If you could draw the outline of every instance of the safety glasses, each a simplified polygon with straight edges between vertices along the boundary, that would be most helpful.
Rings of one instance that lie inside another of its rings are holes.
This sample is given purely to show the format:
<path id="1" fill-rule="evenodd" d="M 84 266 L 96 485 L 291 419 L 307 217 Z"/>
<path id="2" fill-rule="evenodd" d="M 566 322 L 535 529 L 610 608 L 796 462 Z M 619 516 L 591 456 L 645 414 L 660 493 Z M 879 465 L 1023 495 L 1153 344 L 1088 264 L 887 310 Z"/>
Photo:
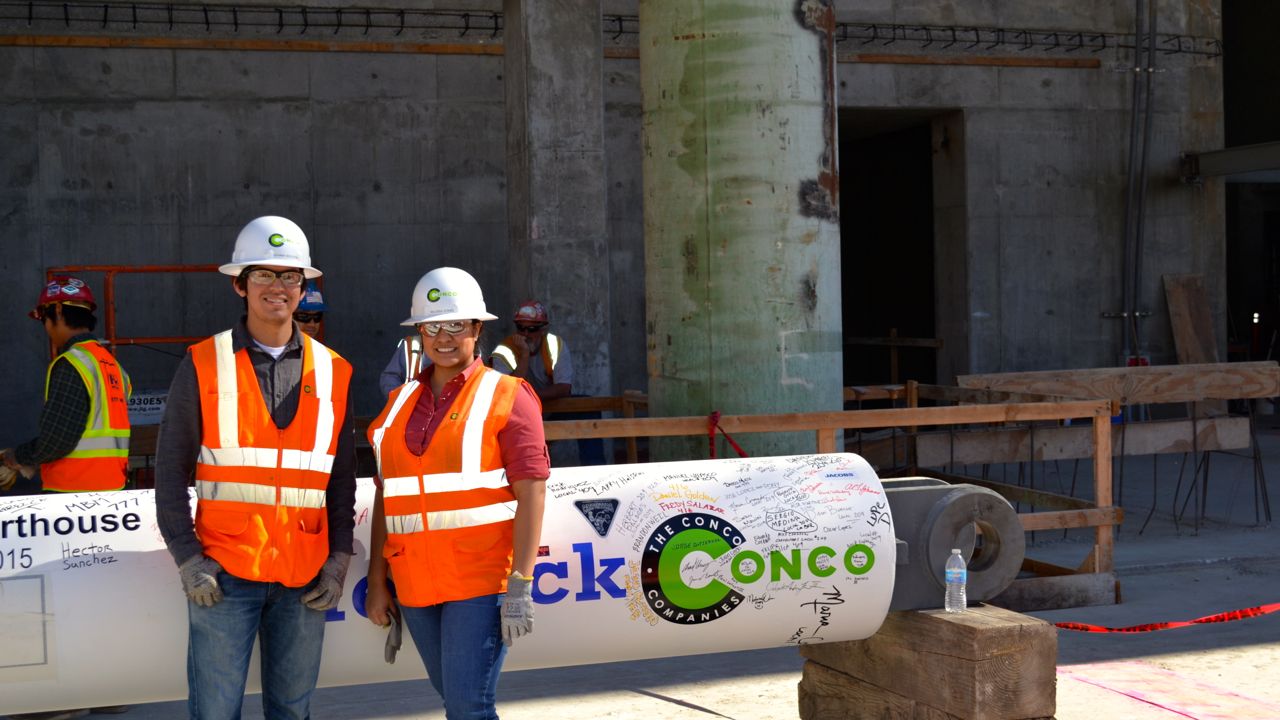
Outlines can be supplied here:
<path id="1" fill-rule="evenodd" d="M 443 330 L 450 335 L 458 335 L 467 330 L 470 325 L 470 321 L 461 321 L 433 322 L 418 323 L 417 327 L 428 336 L 435 337 Z"/>
<path id="2" fill-rule="evenodd" d="M 258 286 L 270 286 L 278 279 L 287 288 L 298 288 L 304 283 L 304 274 L 296 270 L 275 271 L 265 268 L 255 268 L 247 272 L 247 277 L 249 281 Z"/>
<path id="3" fill-rule="evenodd" d="M 294 320 L 300 323 L 310 323 L 321 322 L 323 319 L 323 312 L 298 312 L 293 315 Z"/>
<path id="4" fill-rule="evenodd" d="M 519 325 L 516 326 L 518 332 L 522 334 L 530 334 L 538 332 L 546 328 L 548 324 L 546 323 L 540 323 L 542 324 Z"/>

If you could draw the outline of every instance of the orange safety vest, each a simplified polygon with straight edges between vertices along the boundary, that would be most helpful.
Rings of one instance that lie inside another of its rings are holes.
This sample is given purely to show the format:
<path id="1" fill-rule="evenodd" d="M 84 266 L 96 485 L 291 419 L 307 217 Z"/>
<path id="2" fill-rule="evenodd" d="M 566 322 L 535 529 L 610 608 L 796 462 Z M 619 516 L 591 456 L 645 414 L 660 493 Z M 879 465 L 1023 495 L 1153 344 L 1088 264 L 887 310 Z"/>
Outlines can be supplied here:
<path id="1" fill-rule="evenodd" d="M 71 492 L 107 491 L 121 490 L 125 485 L 130 431 L 127 402 L 131 391 L 129 378 L 113 357 L 98 340 L 89 340 L 73 345 L 50 364 L 46 375 L 45 400 L 54 363 L 65 358 L 83 379 L 90 398 L 90 407 L 85 428 L 74 449 L 63 458 L 41 465 L 40 471 L 43 488 L 48 491 Z"/>
<path id="2" fill-rule="evenodd" d="M 203 432 L 202 445 L 195 472 L 197 503 L 195 527 L 207 555 L 218 561 L 227 572 L 244 579 L 301 587 L 314 578 L 329 554 L 326 491 L 338 443 L 338 432 L 345 418 L 351 366 L 337 354 L 310 336 L 303 336 L 303 362 L 298 410 L 288 427 L 277 428 L 265 402 L 247 350 L 234 351 L 230 329 L 190 347 L 200 393 Z"/>
<path id="3" fill-rule="evenodd" d="M 421 456 L 413 455 L 405 441 L 405 429 L 423 388 L 416 379 L 393 391 L 383 411 L 369 427 L 368 434 L 380 471 L 387 536 L 383 552 L 389 563 L 400 604 L 418 607 L 504 592 L 512 561 L 515 497 L 502 464 L 498 433 L 506 426 L 522 381 L 481 366 L 468 378 Z"/>

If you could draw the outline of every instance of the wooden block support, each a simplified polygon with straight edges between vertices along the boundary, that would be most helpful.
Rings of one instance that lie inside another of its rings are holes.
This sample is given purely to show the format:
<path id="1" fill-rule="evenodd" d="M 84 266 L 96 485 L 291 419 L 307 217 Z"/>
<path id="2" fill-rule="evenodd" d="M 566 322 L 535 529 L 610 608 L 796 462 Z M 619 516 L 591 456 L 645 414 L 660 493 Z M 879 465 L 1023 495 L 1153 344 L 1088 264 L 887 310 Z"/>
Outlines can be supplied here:
<path id="1" fill-rule="evenodd" d="M 866 640 L 801 646 L 801 653 L 807 660 L 799 687 L 801 720 L 832 720 L 836 718 L 887 717 L 920 720 L 1021 720 L 1053 717 L 1056 707 L 1057 630 L 1048 622 L 988 605 L 978 605 L 964 613 L 950 614 L 938 610 L 889 613 L 880 631 Z"/>

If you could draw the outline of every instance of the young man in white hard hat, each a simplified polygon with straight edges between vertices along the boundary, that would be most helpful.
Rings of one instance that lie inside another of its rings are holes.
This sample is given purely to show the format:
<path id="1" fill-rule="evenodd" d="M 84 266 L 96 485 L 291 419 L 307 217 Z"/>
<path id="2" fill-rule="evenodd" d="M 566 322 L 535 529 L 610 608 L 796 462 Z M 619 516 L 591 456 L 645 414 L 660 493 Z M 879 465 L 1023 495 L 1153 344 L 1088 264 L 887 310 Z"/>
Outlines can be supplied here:
<path id="1" fill-rule="evenodd" d="M 569 347 L 561 337 L 549 331 L 549 318 L 545 305 L 537 300 L 530 299 L 523 302 L 517 307 L 513 317 L 516 332 L 503 340 L 490 355 L 490 365 L 497 371 L 519 377 L 529 382 L 543 402 L 571 396 L 574 377 L 574 368 Z M 580 465 L 605 465 L 604 443 L 602 439 L 591 438 L 577 441 Z M 555 413 L 553 419 L 598 419 L 602 416 L 598 412 Z"/>
<path id="2" fill-rule="evenodd" d="M 447 718 L 496 718 L 496 689 L 507 646 L 533 630 L 532 574 L 538 553 L 549 465 L 537 396 L 527 382 L 492 371 L 478 358 L 477 343 L 485 321 L 497 319 L 486 308 L 481 289 L 469 272 L 444 266 L 422 276 L 413 292 L 410 317 L 401 324 L 418 328 L 428 362 L 415 378 L 392 392 L 382 413 L 368 427 L 378 464 L 378 490 L 374 502 L 366 611 L 371 622 L 386 626 L 397 611 L 410 631 L 432 685 L 443 699 Z M 388 586 L 388 566 L 394 575 L 398 612 Z"/>
<path id="3" fill-rule="evenodd" d="M 264 716 L 299 720 L 309 717 L 309 702 L 318 678 L 326 612 L 339 604 L 353 548 L 355 461 L 348 393 L 352 368 L 342 357 L 298 329 L 293 319 L 305 279 L 318 277 L 304 232 L 290 220 L 269 215 L 250 222 L 238 236 L 231 261 L 219 270 L 234 277 L 233 290 L 245 300 L 246 315 L 233 327 L 191 347 L 181 362 L 171 386 L 157 442 L 155 488 L 159 529 L 178 567 L 189 610 L 188 707 L 190 718 L 239 718 L 252 646 L 260 638 Z M 193 523 L 188 506 L 188 484 L 193 479 L 198 502 Z"/>

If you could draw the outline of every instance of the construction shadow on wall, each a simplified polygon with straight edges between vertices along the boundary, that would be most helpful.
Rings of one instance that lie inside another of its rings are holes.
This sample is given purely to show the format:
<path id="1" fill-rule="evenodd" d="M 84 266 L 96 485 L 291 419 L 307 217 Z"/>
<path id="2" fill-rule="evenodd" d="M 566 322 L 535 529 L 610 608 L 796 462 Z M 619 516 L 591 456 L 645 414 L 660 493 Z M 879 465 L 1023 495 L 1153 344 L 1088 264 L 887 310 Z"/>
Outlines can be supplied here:
<path id="1" fill-rule="evenodd" d="M 932 165 L 930 112 L 910 110 L 842 109 L 839 116 L 842 306 L 844 342 L 844 385 L 887 384 L 893 378 L 890 347 L 873 341 L 889 337 L 894 330 L 900 338 L 935 338 L 933 169 Z M 899 347 L 897 379 L 934 383 L 936 378 L 935 351 L 925 348 Z"/>

